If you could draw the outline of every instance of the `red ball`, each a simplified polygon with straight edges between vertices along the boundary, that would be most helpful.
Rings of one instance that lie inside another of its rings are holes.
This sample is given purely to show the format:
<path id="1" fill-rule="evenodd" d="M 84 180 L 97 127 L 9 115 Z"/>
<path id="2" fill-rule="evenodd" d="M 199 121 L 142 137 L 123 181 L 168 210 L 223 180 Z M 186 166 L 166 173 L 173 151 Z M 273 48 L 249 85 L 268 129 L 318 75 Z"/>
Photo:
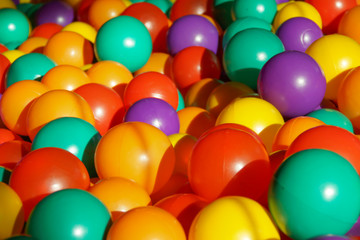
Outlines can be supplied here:
<path id="1" fill-rule="evenodd" d="M 322 30 L 323 30 L 324 34 L 330 34 L 337 33 L 338 26 L 341 19 L 344 13 L 348 10 L 358 5 L 356 0 L 306 0 L 304 1 L 312 5 L 316 8 L 319 13 L 321 17 L 323 26 Z"/>
<path id="2" fill-rule="evenodd" d="M 75 155 L 63 149 L 49 147 L 35 150 L 26 155 L 18 164 L 13 171 L 11 175 L 9 185 L 14 189 L 21 199 L 23 203 L 25 214 L 25 219 L 27 219 L 32 209 L 36 206 L 38 202 L 51 193 L 64 189 L 73 188 L 87 190 L 90 183 L 89 175 L 85 166 Z"/>
<path id="3" fill-rule="evenodd" d="M 10 62 L 4 55 L 0 54 L 0 93 L 3 93 L 5 91 L 6 75 L 7 72 L 11 64 Z"/>
<path id="4" fill-rule="evenodd" d="M 181 92 L 185 95 L 187 91 L 192 85 L 201 80 L 205 78 L 213 78 L 218 79 L 221 74 L 221 64 L 218 59 L 216 55 L 211 51 L 203 47 L 197 46 L 192 46 L 182 50 L 176 54 L 173 60 L 173 74 L 175 82 Z"/>
<path id="5" fill-rule="evenodd" d="M 122 122 L 124 116 L 125 110 L 123 102 L 119 94 L 110 88 L 100 84 L 95 83 L 90 83 L 80 87 L 73 91 L 78 94 L 84 98 L 91 108 L 95 118 L 95 127 L 102 136 L 112 127 Z"/>
<path id="6" fill-rule="evenodd" d="M 332 151 L 340 155 L 349 161 L 354 167 L 358 174 L 360 174 L 360 140 L 353 134 L 347 130 L 336 126 L 328 125 L 324 125 L 309 129 L 298 136 L 291 144 L 286 152 L 285 157 L 286 158 L 295 153 L 303 150 L 310 149 L 323 149 L 327 150 Z"/>
<path id="7" fill-rule="evenodd" d="M 195 0 L 197 1 L 191 0 L 176 0 L 171 9 L 170 16 L 170 20 L 174 21 L 181 17 L 186 15 L 195 14 L 199 15 L 204 14 L 209 16 L 213 16 L 212 11 L 213 13 L 213 1 L 211 0 Z"/>
<path id="8" fill-rule="evenodd" d="M 44 38 L 49 39 L 54 35 L 62 30 L 63 26 L 60 25 L 55 23 L 44 23 L 34 28 L 30 35 L 30 37 L 40 37 Z"/>
<path id="9" fill-rule="evenodd" d="M 243 131 L 229 128 L 227 129 L 221 129 L 210 133 L 199 140 L 194 147 L 192 155 L 189 164 L 189 179 L 191 186 L 195 193 L 204 198 L 211 201 L 223 196 L 236 195 L 248 197 L 256 200 L 261 196 L 268 186 L 270 179 L 270 167 L 269 158 L 266 150 L 262 143 L 250 133 Z"/>
<path id="10" fill-rule="evenodd" d="M 89 23 L 88 15 L 90 7 L 95 0 L 82 0 L 79 5 L 77 9 L 76 15 L 77 17 L 77 21 L 79 21 Z"/>
<path id="11" fill-rule="evenodd" d="M 10 130 L 9 130 L 5 128 L 0 128 L 0 144 L 2 144 L 9 141 L 16 140 L 21 140 L 21 137 Z"/>
<path id="12" fill-rule="evenodd" d="M 2 166 L 10 170 L 13 170 L 18 162 L 27 154 L 31 151 L 31 143 L 29 142 L 24 141 L 20 140 L 12 140 L 4 143 L 0 144 L 0 166 Z"/>
<path id="13" fill-rule="evenodd" d="M 2 44 L 0 44 L 0 53 L 2 53 L 9 50 L 8 49 L 8 48 Z"/>
<path id="14" fill-rule="evenodd" d="M 141 21 L 145 26 L 148 30 L 151 36 L 153 45 L 153 52 L 167 52 L 166 38 L 167 32 L 169 28 L 168 20 L 167 16 L 163 13 L 161 9 L 154 5 L 146 2 L 136 3 L 131 5 L 124 10 L 121 15 L 131 16 Z"/>
<path id="15" fill-rule="evenodd" d="M 176 86 L 170 78 L 163 74 L 156 72 L 145 72 L 135 77 L 130 81 L 126 87 L 123 98 L 124 100 L 125 108 L 127 109 L 133 104 L 139 100 L 146 98 L 157 98 L 165 101 L 171 105 L 175 109 L 177 109 L 178 101 L 178 95 Z"/>

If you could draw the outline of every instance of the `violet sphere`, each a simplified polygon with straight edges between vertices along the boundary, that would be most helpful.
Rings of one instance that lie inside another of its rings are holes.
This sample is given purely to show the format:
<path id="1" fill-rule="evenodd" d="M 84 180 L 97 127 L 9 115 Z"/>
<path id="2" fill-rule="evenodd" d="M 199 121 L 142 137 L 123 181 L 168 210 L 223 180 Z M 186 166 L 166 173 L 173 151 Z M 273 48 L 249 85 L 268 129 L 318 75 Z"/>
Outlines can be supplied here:
<path id="1" fill-rule="evenodd" d="M 273 104 L 281 113 L 284 117 L 289 118 L 305 115 L 312 111 L 319 106 L 322 101 L 325 94 L 326 84 L 326 80 L 321 68 L 313 58 L 303 52 L 293 51 L 286 51 L 271 58 L 263 67 L 260 72 L 258 80 L 258 92 L 263 99 Z"/>
<path id="2" fill-rule="evenodd" d="M 74 11 L 72 7 L 67 3 L 62 1 L 57 0 L 53 0 L 44 4 L 44 5 L 40 7 L 36 14 L 36 24 L 37 26 L 45 23 L 54 23 L 58 24 L 62 26 L 65 26 L 73 22 L 74 18 Z"/>

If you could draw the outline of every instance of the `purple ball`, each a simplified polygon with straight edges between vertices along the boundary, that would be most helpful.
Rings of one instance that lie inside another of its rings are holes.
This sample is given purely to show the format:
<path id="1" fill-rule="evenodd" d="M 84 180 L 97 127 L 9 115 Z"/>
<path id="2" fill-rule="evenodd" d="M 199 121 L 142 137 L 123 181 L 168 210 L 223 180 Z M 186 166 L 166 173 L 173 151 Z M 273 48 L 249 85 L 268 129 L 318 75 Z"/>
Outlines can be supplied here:
<path id="1" fill-rule="evenodd" d="M 276 0 L 276 3 L 279 4 L 287 2 L 289 2 L 289 0 Z"/>
<path id="2" fill-rule="evenodd" d="M 36 16 L 36 24 L 37 26 L 45 23 L 54 23 L 58 24 L 62 26 L 65 26 L 74 21 L 74 11 L 72 7 L 68 4 L 64 2 L 56 0 L 54 0 L 47 3 L 46 3 L 37 11 Z"/>
<path id="3" fill-rule="evenodd" d="M 360 236 L 360 216 L 357 221 L 353 226 L 346 234 L 348 236 Z"/>
<path id="4" fill-rule="evenodd" d="M 322 101 L 325 94 L 326 84 L 326 80 L 322 70 L 314 59 L 305 53 L 296 51 L 286 51 L 271 58 L 262 68 L 258 80 L 258 92 L 263 99 L 271 103 L 281 112 L 284 117 L 290 118 L 305 115 L 317 108 Z"/>
<path id="5" fill-rule="evenodd" d="M 324 236 L 322 236 L 314 238 L 311 238 L 311 240 L 347 240 L 351 239 L 344 236 L 328 235 Z"/>
<path id="6" fill-rule="evenodd" d="M 175 134 L 179 132 L 180 126 L 179 118 L 175 109 L 169 104 L 163 100 L 155 98 L 145 98 L 138 101 L 131 106 L 128 110 L 125 116 L 125 122 L 133 122 L 135 121 L 147 123 L 154 126 L 158 128 L 162 131 L 167 135 Z"/>
<path id="7" fill-rule="evenodd" d="M 15 3 L 14 4 L 18 5 L 20 2 L 19 0 L 11 0 Z"/>
<path id="8" fill-rule="evenodd" d="M 167 39 L 167 43 L 170 54 L 174 55 L 183 49 L 192 46 L 201 46 L 206 48 L 212 51 L 216 54 L 218 47 L 218 43 L 219 37 L 218 32 L 216 28 L 210 21 L 203 17 L 199 15 L 186 15 L 176 20 L 171 26 L 168 32 Z"/>
<path id="9" fill-rule="evenodd" d="M 323 35 L 322 31 L 318 25 L 310 19 L 302 17 L 296 17 L 288 20 L 283 23 L 277 30 L 276 34 L 284 44 L 285 50 L 294 50 L 298 51 L 305 52 L 308 47 L 316 40 L 322 37 Z"/>

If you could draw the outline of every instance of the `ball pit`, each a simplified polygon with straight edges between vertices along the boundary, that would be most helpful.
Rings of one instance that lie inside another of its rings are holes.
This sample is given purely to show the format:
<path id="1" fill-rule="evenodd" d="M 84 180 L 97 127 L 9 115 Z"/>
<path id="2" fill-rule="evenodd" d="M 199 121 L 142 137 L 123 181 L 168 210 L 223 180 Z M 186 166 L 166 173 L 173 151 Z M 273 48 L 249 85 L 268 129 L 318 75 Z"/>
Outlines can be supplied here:
<path id="1" fill-rule="evenodd" d="M 231 240 L 360 239 L 359 163 L 360 149 L 360 106 L 358 73 L 360 62 L 358 7 L 360 0 L 0 0 L 0 239 L 86 239 Z"/>

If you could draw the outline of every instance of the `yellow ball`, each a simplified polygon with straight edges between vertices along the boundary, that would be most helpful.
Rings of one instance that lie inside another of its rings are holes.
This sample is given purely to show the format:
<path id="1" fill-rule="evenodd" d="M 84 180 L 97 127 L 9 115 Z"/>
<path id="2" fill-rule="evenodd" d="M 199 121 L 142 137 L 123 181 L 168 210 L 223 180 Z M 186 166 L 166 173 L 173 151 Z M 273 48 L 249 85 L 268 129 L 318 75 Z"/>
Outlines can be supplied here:
<path id="1" fill-rule="evenodd" d="M 65 26 L 62 30 L 63 31 L 69 31 L 77 33 L 81 35 L 92 43 L 96 42 L 95 41 L 96 36 L 97 32 L 94 27 L 93 27 L 87 23 L 76 21 L 78 22 L 73 22 Z"/>
<path id="2" fill-rule="evenodd" d="M 208 240 L 231 239 L 265 239 L 280 240 L 280 236 L 269 215 L 261 205 L 255 201 L 244 197 L 236 196 L 219 198 L 201 210 L 192 223 L 189 234 L 189 240 Z"/>
<path id="3" fill-rule="evenodd" d="M 270 103 L 262 99 L 253 97 L 246 97 L 244 98 L 237 98 L 232 101 L 228 106 L 224 108 L 217 118 L 216 125 L 227 123 L 234 123 L 243 125 L 251 129 L 258 134 L 263 141 L 265 145 L 268 152 L 271 152 L 273 141 L 276 133 L 280 127 L 284 124 L 284 120 L 280 112 Z"/>
<path id="4" fill-rule="evenodd" d="M 15 191 L 8 185 L 0 181 L 0 194 L 1 198 L 0 199 L 0 239 L 4 239 L 21 233 L 24 222 L 24 213 L 22 201 Z"/>
<path id="5" fill-rule="evenodd" d="M 305 53 L 309 54 L 319 64 L 323 71 L 325 75 L 327 83 L 325 98 L 330 100 L 337 101 L 337 94 L 340 84 L 342 80 L 346 75 L 349 70 L 355 67 L 360 65 L 360 45 L 354 40 L 349 37 L 343 35 L 337 34 L 333 34 L 322 37 L 309 46 Z"/>
<path id="6" fill-rule="evenodd" d="M 1 0 L 0 3 L 0 9 L 7 8 L 17 9 L 16 8 L 16 7 L 15 3 L 11 0 Z"/>
<path id="7" fill-rule="evenodd" d="M 284 22 L 289 19 L 297 17 L 304 17 L 309 19 L 313 21 L 321 28 L 322 28 L 322 22 L 321 17 L 318 11 L 311 4 L 304 2 L 297 1 L 295 2 L 290 2 L 284 6 L 279 10 L 275 16 L 273 23 L 273 27 L 275 31 L 276 31 L 279 26 Z"/>
<path id="8" fill-rule="evenodd" d="M 25 53 L 19 50 L 7 50 L 9 51 L 5 51 L 1 54 L 4 55 L 10 62 L 11 63 L 12 63 L 18 58 L 24 55 L 25 55 Z"/>

